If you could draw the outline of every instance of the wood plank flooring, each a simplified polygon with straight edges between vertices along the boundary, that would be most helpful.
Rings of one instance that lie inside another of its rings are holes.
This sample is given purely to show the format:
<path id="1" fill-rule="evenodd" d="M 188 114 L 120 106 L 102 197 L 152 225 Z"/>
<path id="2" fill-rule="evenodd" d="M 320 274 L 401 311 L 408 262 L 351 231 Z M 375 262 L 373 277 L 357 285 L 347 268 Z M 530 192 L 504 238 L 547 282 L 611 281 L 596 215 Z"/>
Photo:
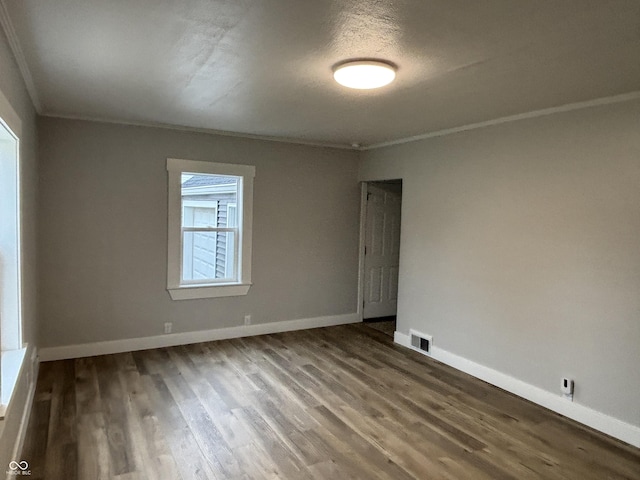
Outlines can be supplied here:
<path id="1" fill-rule="evenodd" d="M 33 479 L 121 479 L 183 480 L 200 479 L 494 479 L 640 479 L 640 451 L 402 347 L 394 345 L 391 338 L 361 324 L 318 329 L 42 364 L 22 458 L 30 463 Z"/>

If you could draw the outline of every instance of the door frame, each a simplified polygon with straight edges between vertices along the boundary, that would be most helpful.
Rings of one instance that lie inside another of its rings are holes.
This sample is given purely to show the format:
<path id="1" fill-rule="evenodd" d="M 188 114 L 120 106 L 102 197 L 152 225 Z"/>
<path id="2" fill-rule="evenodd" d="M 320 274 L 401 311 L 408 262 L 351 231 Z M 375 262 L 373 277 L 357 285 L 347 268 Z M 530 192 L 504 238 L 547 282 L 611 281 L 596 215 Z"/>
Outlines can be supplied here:
<path id="1" fill-rule="evenodd" d="M 360 197 L 360 214 L 358 260 L 358 284 L 357 307 L 357 314 L 360 322 L 364 322 L 364 271 L 366 231 L 367 198 L 368 182 L 366 181 L 361 182 Z"/>
<path id="2" fill-rule="evenodd" d="M 402 177 L 397 178 L 373 180 L 365 181 L 361 181 L 360 196 L 360 214 L 358 260 L 358 284 L 357 307 L 356 313 L 360 322 L 364 322 L 364 301 L 365 253 L 366 233 L 367 201 L 368 185 L 378 183 L 395 180 L 400 180 L 404 184 Z M 400 232 L 400 237 L 402 240 L 402 232 L 403 224 L 401 211 Z M 400 261 L 398 273 L 398 279 L 400 278 L 401 270 L 401 263 Z M 400 258 L 402 255 L 402 242 L 400 242 Z"/>

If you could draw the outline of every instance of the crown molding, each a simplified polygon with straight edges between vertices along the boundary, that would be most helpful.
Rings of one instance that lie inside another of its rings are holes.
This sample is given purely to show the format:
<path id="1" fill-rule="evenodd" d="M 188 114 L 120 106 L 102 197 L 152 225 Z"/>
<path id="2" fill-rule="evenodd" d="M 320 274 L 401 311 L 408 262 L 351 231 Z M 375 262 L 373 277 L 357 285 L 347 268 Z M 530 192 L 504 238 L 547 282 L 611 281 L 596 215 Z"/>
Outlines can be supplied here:
<path id="1" fill-rule="evenodd" d="M 50 113 L 41 113 L 42 116 L 56 118 L 151 128 L 160 128 L 172 130 L 251 139 L 326 148 L 340 149 L 360 152 L 409 143 L 432 138 L 445 136 L 507 123 L 589 108 L 626 102 L 640 99 L 640 90 L 623 94 L 576 102 L 534 111 L 498 118 L 476 123 L 426 133 L 414 136 L 367 145 L 353 144 L 338 144 L 292 138 L 288 137 L 269 136 L 212 129 L 174 125 L 150 122 L 133 122 L 87 116 Z"/>
<path id="2" fill-rule="evenodd" d="M 517 121 L 551 115 L 553 114 L 578 110 L 600 106 L 626 102 L 640 99 L 640 91 L 627 92 L 628 93 L 566 104 L 559 106 L 498 118 L 486 121 L 430 132 L 409 137 L 368 145 L 360 148 L 360 150 L 370 150 L 414 142 L 431 138 L 445 136 L 453 134 Z"/>
<path id="3" fill-rule="evenodd" d="M 574 111 L 583 109 L 632 101 L 640 99 L 640 90 L 618 95 L 598 98 L 586 101 L 570 103 L 559 106 L 513 115 L 447 129 L 429 132 L 418 135 L 369 145 L 351 144 L 338 144 L 284 137 L 270 136 L 220 130 L 149 122 L 133 122 L 87 116 L 59 114 L 49 112 L 40 114 L 47 117 L 131 126 L 164 129 L 242 138 L 324 148 L 332 148 L 360 152 L 409 143 L 436 137 L 440 137 L 477 129 L 518 121 L 552 115 L 558 113 Z"/>
<path id="4" fill-rule="evenodd" d="M 40 113 L 44 117 L 83 121 L 128 126 L 151 128 L 158 128 L 179 131 L 241 138 L 306 146 L 337 149 L 353 151 L 361 150 L 361 147 L 356 148 L 347 144 L 337 144 L 333 143 L 285 137 L 272 136 L 213 129 L 198 127 L 193 127 L 150 122 L 138 122 L 79 115 L 60 114 L 53 112 Z"/>
<path id="5" fill-rule="evenodd" d="M 0 0 L 0 24 L 6 35 L 9 45 L 19 69 L 29 95 L 36 111 L 40 114 L 42 113 L 42 105 L 36 90 L 35 85 L 17 36 L 9 15 L 5 0 Z"/>

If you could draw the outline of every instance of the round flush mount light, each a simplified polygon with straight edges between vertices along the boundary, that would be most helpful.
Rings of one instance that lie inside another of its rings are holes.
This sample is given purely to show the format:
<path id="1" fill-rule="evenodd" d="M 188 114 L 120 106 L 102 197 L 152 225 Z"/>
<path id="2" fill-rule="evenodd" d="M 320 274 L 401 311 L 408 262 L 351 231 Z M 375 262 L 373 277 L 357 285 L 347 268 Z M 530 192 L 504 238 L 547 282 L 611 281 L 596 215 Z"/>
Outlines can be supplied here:
<path id="1" fill-rule="evenodd" d="M 334 79 L 340 84 L 346 87 L 356 89 L 373 89 L 382 87 L 392 82 L 396 76 L 396 67 L 387 62 L 376 60 L 360 60 L 358 61 L 351 61 L 339 64 L 334 69 Z"/>

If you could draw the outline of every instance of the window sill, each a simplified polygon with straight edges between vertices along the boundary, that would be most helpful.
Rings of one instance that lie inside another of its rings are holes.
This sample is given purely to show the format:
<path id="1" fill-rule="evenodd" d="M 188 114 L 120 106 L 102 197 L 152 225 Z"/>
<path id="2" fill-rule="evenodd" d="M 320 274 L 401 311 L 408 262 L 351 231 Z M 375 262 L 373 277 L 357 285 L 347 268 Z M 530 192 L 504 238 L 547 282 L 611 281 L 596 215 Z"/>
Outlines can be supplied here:
<path id="1" fill-rule="evenodd" d="M 183 300 L 207 298 L 212 298 L 247 295 L 247 294 L 252 284 L 229 284 L 225 285 L 217 285 L 213 286 L 209 285 L 205 286 L 200 285 L 176 287 L 167 289 L 173 301 L 174 300 Z"/>
<path id="2" fill-rule="evenodd" d="M 4 419 L 7 408 L 9 404 L 18 379 L 20 370 L 24 360 L 26 352 L 26 348 L 11 350 L 2 352 L 0 360 L 1 373 L 0 386 L 1 386 L 0 399 L 0 420 Z"/>

